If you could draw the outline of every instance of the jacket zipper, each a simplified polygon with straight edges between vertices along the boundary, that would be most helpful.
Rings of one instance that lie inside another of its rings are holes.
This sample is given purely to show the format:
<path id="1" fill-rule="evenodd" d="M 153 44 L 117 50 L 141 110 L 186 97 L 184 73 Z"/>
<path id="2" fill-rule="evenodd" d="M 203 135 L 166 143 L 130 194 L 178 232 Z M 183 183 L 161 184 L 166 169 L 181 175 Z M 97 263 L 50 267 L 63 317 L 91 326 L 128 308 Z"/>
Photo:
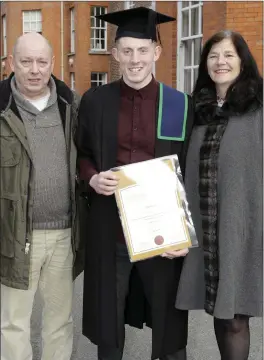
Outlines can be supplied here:
<path id="1" fill-rule="evenodd" d="M 29 239 L 29 225 L 30 227 L 29 220 L 29 196 L 30 192 L 29 185 L 28 183 L 28 196 L 27 200 L 26 217 L 27 215 L 26 224 L 26 231 L 25 248 L 25 254 L 28 255 L 30 248 L 30 244 L 31 246 Z M 32 165 L 30 161 L 29 179 L 29 183 L 30 181 L 31 176 L 32 172 Z"/>
<path id="2" fill-rule="evenodd" d="M 28 237 L 26 237 L 26 243 L 25 250 L 25 254 L 28 255 L 30 247 L 30 244 L 28 240 Z"/>
<path id="3" fill-rule="evenodd" d="M 68 144 L 67 152 L 68 158 L 68 164 L 69 168 L 68 170 L 69 178 L 70 194 L 71 204 L 73 204 L 73 200 L 72 195 L 73 192 L 71 178 L 71 167 L 70 169 L 71 163 L 70 165 L 71 160 L 70 156 L 71 152 L 72 129 L 72 110 L 69 104 L 65 105 L 68 106 L 68 112 L 66 109 L 66 114 L 70 115 L 69 116 L 69 124 L 66 123 L 65 131 L 66 137 L 66 144 Z M 72 224 L 71 225 L 71 239 L 73 255 L 73 264 L 74 264 L 76 256 L 75 245 L 73 239 L 74 233 L 74 229 L 76 213 L 76 200 L 74 195 L 74 197 L 75 215 L 71 217 Z"/>

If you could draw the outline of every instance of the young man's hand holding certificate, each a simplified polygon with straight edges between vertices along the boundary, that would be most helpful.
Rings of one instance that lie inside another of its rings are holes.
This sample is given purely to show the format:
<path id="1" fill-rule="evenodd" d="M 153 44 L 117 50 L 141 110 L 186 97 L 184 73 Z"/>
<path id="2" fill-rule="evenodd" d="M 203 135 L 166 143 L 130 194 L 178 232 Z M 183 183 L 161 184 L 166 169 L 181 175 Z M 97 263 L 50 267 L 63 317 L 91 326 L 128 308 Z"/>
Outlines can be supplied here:
<path id="1" fill-rule="evenodd" d="M 187 255 L 189 247 L 197 246 L 197 241 L 187 202 L 177 155 L 165 157 L 128 165 L 113 169 L 116 175 L 119 179 L 118 184 L 118 188 L 115 192 L 116 200 L 131 262 L 136 261 L 159 255 L 170 258 Z"/>

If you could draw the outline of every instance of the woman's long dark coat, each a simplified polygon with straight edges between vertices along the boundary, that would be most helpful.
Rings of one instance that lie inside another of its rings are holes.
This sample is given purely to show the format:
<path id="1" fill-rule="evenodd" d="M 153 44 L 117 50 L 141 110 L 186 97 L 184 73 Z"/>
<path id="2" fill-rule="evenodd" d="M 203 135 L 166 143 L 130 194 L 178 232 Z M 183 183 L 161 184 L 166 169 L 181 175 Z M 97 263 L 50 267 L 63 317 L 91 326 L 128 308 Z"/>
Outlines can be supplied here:
<path id="1" fill-rule="evenodd" d="M 103 344 L 118 346 L 116 327 L 116 276 L 115 249 L 117 234 L 118 215 L 114 196 L 107 196 L 99 195 L 90 189 L 88 194 L 89 208 L 87 217 L 82 216 L 82 234 L 85 238 L 86 245 L 84 279 L 83 316 L 83 334 L 97 345 Z M 152 360 L 171 353 L 186 346 L 187 340 L 188 312 L 177 310 L 174 306 L 179 278 L 182 266 L 182 258 L 171 260 L 159 257 L 152 259 L 154 263 L 154 286 L 152 306 L 152 311 L 149 309 L 142 290 L 142 285 L 135 269 L 132 271 L 129 294 L 126 312 L 126 323 L 142 329 L 144 323 L 152 327 Z M 95 89 L 91 89 L 84 94 L 80 107 L 78 137 L 80 157 L 88 157 L 93 163 L 98 172 L 108 170 L 116 166 L 117 150 L 117 137 L 118 115 L 120 96 L 120 82 L 115 82 Z M 192 126 L 192 110 L 189 105 L 185 142 L 176 142 L 156 140 L 155 155 L 157 157 L 178 153 L 182 169 L 184 169 L 187 147 Z"/>

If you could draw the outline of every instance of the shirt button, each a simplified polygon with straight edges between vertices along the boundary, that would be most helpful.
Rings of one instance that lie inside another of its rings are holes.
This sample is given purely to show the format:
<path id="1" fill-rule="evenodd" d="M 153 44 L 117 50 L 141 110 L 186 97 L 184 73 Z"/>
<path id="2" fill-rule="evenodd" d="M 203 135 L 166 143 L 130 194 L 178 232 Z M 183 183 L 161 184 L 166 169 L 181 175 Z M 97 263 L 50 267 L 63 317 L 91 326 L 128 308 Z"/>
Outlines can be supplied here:
<path id="1" fill-rule="evenodd" d="M 137 131 L 139 129 L 136 127 L 134 127 L 134 131 Z"/>
<path id="2" fill-rule="evenodd" d="M 133 149 L 132 152 L 135 153 L 136 151 L 136 149 Z"/>

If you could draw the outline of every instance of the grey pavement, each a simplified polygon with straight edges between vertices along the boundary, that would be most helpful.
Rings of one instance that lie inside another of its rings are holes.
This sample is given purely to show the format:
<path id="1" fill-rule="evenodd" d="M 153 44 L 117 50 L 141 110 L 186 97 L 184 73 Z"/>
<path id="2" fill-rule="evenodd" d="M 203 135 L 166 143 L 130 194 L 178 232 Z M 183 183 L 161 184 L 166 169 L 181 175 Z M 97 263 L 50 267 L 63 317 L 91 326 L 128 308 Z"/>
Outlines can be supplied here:
<path id="1" fill-rule="evenodd" d="M 212 318 L 201 311 L 195 311 L 190 314 L 189 330 L 188 353 L 188 360 L 220 360 L 214 335 Z M 80 275 L 75 283 L 74 306 L 73 312 L 74 320 L 74 350 L 71 360 L 97 360 L 96 353 L 96 347 L 86 338 L 81 334 L 82 312 L 82 275 Z M 151 332 L 147 327 L 143 330 L 136 330 L 128 327 L 126 331 L 126 345 L 123 360 L 150 360 L 151 346 Z M 263 360 L 263 327 L 262 319 L 252 319 L 250 323 L 251 329 L 251 345 L 250 360 Z M 41 320 L 41 303 L 37 294 L 32 317 L 32 343 L 34 355 L 34 360 L 40 360 L 41 346 L 40 336 Z"/>

